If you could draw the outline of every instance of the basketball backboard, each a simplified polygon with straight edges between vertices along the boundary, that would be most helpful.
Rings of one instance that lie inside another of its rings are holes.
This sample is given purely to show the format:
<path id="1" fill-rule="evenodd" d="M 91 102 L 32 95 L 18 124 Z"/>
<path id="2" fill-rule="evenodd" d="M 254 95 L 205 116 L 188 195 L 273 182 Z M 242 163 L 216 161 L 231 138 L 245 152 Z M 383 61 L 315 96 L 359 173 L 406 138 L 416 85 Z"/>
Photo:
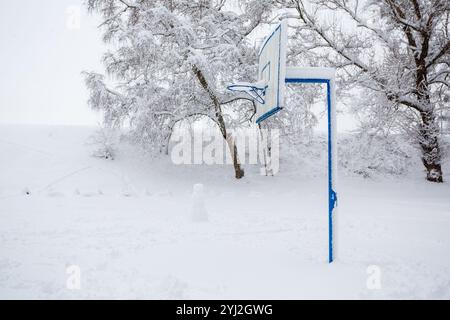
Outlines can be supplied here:
<path id="1" fill-rule="evenodd" d="M 287 23 L 283 20 L 263 41 L 259 52 L 258 81 L 254 83 L 237 83 L 227 86 L 228 90 L 246 92 L 256 102 L 256 113 L 255 115 L 256 123 L 260 123 L 279 111 L 284 107 L 285 76 L 286 72 L 286 56 L 287 34 Z"/>
<path id="2" fill-rule="evenodd" d="M 263 101 L 256 101 L 256 123 L 260 123 L 279 111 L 284 107 L 284 97 L 286 65 L 287 26 L 286 20 L 278 24 L 275 28 L 265 39 L 262 44 L 259 54 L 258 83 L 265 83 L 264 97 Z"/>

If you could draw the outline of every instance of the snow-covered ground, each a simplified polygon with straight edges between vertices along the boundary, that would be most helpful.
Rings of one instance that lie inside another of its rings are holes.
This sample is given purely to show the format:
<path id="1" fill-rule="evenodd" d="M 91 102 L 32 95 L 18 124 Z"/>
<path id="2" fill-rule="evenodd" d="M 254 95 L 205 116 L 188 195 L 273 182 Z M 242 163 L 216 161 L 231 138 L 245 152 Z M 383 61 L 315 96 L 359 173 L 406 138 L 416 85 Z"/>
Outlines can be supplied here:
<path id="1" fill-rule="evenodd" d="M 304 172 L 293 162 L 282 164 L 280 173 L 274 177 L 259 176 L 257 168 L 247 168 L 246 177 L 240 181 L 234 180 L 231 167 L 209 166 L 175 166 L 166 158 L 152 160 L 131 147 L 122 145 L 115 161 L 102 160 L 91 157 L 85 142 L 94 129 L 81 127 L 9 126 L 3 125 L 0 131 L 0 298 L 176 298 L 265 298 L 269 299 L 296 298 L 450 298 L 450 165 L 445 167 L 445 184 L 426 183 L 420 170 L 406 178 L 365 179 L 357 177 L 339 177 L 339 260 L 327 265 L 327 214 L 325 169 L 315 176 Z M 197 200 L 191 197 L 195 183 L 203 183 L 208 222 L 193 222 L 191 212 Z M 77 265 L 81 273 L 81 289 L 74 290 L 66 284 L 73 274 L 67 274 L 67 267 Z"/>

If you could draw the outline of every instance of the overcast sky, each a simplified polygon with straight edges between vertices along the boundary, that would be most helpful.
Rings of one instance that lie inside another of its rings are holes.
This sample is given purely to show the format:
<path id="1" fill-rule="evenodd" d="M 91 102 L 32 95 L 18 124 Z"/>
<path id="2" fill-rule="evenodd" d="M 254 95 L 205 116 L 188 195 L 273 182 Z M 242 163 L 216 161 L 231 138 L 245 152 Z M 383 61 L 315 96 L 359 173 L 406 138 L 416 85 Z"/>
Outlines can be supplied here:
<path id="1" fill-rule="evenodd" d="M 84 70 L 92 70 L 101 71 L 100 58 L 104 49 L 97 29 L 98 21 L 87 15 L 85 8 L 81 6 L 82 0 L 23 0 L 19 1 L 0 1 L 0 37 L 1 41 L 0 60 L 0 122 L 5 123 L 75 124 L 96 124 L 100 118 L 86 106 L 87 94 L 80 72 Z M 81 10 L 81 16 L 77 15 Z"/>

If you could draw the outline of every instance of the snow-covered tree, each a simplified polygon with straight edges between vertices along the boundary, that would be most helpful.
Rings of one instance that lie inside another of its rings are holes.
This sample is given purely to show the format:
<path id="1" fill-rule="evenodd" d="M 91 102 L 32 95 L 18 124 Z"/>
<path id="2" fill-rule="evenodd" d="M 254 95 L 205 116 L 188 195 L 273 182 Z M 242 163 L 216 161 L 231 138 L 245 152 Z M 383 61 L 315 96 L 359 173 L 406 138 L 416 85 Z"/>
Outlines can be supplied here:
<path id="1" fill-rule="evenodd" d="M 442 96 L 448 95 L 450 71 L 450 1 L 444 0 L 276 0 L 280 8 L 289 8 L 292 26 L 295 30 L 292 41 L 294 47 L 290 53 L 291 61 L 306 61 L 339 68 L 340 87 L 346 89 L 363 88 L 360 109 L 364 116 L 366 130 L 387 130 L 398 129 L 407 133 L 420 148 L 428 181 L 443 182 L 441 163 L 442 151 L 440 140 L 440 128 L 438 118 L 441 108 L 449 108 L 448 104 L 443 104 Z"/>
<path id="2" fill-rule="evenodd" d="M 253 81 L 256 74 L 256 50 L 248 37 L 270 13 L 271 0 L 241 0 L 236 7 L 234 1 L 216 0 L 87 0 L 88 9 L 101 15 L 103 20 L 101 25 L 104 41 L 110 44 L 111 49 L 106 53 L 103 59 L 108 77 L 97 73 L 85 73 L 86 83 L 91 93 L 89 102 L 91 107 L 103 111 L 108 126 L 120 126 L 127 120 L 131 126 L 134 138 L 153 150 L 159 151 L 166 150 L 173 130 L 176 124 L 187 119 L 208 119 L 217 126 L 228 145 L 233 161 L 236 179 L 245 175 L 240 165 L 234 139 L 227 129 L 242 117 L 250 117 L 254 107 L 252 102 L 243 96 L 235 96 L 225 92 L 226 84 L 236 80 Z M 231 116 L 236 109 L 240 112 L 239 116 Z"/>

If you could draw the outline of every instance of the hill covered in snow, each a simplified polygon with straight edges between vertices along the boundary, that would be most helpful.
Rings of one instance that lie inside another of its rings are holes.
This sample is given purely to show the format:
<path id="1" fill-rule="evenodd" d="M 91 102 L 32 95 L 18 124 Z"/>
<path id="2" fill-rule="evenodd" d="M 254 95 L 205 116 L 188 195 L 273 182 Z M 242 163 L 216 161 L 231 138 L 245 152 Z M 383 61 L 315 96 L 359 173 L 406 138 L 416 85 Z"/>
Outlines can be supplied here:
<path id="1" fill-rule="evenodd" d="M 339 234 L 338 261 L 327 265 L 327 216 L 326 171 L 312 173 L 296 159 L 284 160 L 279 174 L 273 177 L 259 176 L 259 168 L 247 166 L 245 179 L 235 180 L 229 167 L 199 165 L 183 166 L 171 164 L 169 157 L 151 158 L 125 143 L 120 143 L 114 161 L 91 157 L 92 146 L 85 144 L 95 129 L 83 127 L 15 126 L 2 125 L 0 129 L 0 298 L 54 298 L 58 299 L 97 298 L 147 298 L 151 299 L 204 298 L 264 298 L 268 299 L 295 298 L 450 298 L 450 183 L 427 183 L 420 171 L 404 177 L 384 177 L 366 178 L 344 174 L 339 178 Z M 73 265 L 79 272 L 79 288 L 70 287 Z M 200 207 L 207 218 L 197 222 L 193 215 Z M 193 194 L 195 184 L 202 187 Z M 445 178 L 450 181 L 448 165 Z"/>

